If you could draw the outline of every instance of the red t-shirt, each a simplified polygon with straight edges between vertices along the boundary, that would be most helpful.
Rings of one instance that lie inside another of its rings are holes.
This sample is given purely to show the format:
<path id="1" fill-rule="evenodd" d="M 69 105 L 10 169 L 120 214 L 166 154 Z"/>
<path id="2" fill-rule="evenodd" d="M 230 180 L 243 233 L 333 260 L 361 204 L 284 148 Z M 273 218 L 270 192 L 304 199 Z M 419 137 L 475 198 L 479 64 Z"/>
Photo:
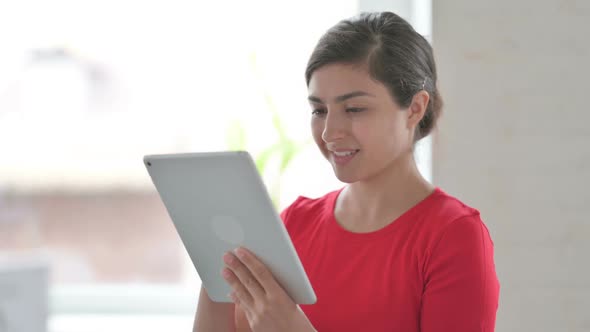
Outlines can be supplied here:
<path id="1" fill-rule="evenodd" d="M 300 197 L 283 211 L 281 215 L 317 296 L 317 304 L 300 306 L 318 332 L 398 331 L 403 332 L 459 332 L 494 331 L 499 294 L 499 286 L 493 258 L 493 242 L 477 210 L 469 207 L 437 188 L 434 193 L 410 209 L 386 227 L 371 233 L 354 233 L 346 230 L 337 223 L 333 213 L 336 199 L 341 190 L 335 191 L 317 199 Z"/>

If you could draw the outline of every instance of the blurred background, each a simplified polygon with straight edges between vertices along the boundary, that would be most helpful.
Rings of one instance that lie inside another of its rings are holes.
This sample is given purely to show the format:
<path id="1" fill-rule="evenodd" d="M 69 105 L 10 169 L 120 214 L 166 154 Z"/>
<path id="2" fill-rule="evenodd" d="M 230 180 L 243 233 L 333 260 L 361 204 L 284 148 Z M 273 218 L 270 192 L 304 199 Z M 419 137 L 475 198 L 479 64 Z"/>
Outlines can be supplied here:
<path id="1" fill-rule="evenodd" d="M 590 130 L 586 124 L 590 45 L 590 2 L 583 0 L 545 1 L 392 0 L 208 1 L 0 1 L 0 331 L 190 331 L 201 283 L 144 168 L 142 158 L 145 154 L 242 149 L 251 150 L 278 209 L 284 208 L 299 195 L 316 197 L 341 186 L 311 140 L 304 71 L 309 54 L 322 33 L 336 22 L 361 11 L 390 10 L 400 14 L 433 43 L 445 107 L 438 131 L 420 143 L 416 152 L 420 170 L 428 180 L 480 210 L 495 242 L 496 265 L 502 288 L 496 331 L 590 331 L 590 232 L 588 183 L 590 179 Z"/>

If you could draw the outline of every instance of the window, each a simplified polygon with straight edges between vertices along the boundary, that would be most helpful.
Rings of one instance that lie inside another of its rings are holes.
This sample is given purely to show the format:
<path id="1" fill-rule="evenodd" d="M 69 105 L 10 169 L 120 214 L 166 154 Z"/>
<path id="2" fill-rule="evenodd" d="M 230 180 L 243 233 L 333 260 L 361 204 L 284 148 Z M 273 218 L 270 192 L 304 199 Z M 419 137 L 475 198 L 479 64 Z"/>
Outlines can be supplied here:
<path id="1" fill-rule="evenodd" d="M 275 110 L 285 124 L 285 134 L 303 146 L 283 175 L 271 170 L 264 174 L 266 183 L 280 194 L 279 207 L 284 207 L 299 195 L 318 196 L 340 185 L 309 139 L 307 94 L 303 76 L 307 58 L 320 35 L 338 20 L 357 13 L 357 0 L 301 1 L 286 3 L 263 0 L 233 3 L 231 10 L 216 2 L 151 2 L 140 5 L 111 0 L 90 4 L 75 4 L 63 1 L 41 4 L 28 1 L 15 2 L 0 9 L 0 31 L 19 31 L 19 39 L 3 38 L 0 68 L 6 74 L 0 77 L 0 143 L 2 150 L 0 169 L 0 254 L 27 265 L 47 267 L 49 332 L 122 330 L 189 330 L 192 323 L 200 281 L 143 167 L 142 158 L 145 154 L 227 149 L 232 144 L 244 144 L 255 153 L 265 150 L 278 135 L 271 116 Z M 429 177 L 429 145 L 418 151 L 421 170 Z M 315 178 L 300 178 L 297 173 L 312 168 Z M 245 136 L 231 137 L 237 128 L 244 128 Z M 7 265 L 0 262 L 0 292 L 3 273 Z M 40 280 L 39 294 L 26 295 L 32 300 L 44 291 Z"/>

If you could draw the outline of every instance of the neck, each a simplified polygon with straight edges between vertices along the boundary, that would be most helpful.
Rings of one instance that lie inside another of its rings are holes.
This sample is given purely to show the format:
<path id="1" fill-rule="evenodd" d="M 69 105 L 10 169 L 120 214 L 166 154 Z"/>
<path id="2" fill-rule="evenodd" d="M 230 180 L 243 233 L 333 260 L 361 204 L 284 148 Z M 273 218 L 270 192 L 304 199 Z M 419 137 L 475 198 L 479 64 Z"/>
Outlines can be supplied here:
<path id="1" fill-rule="evenodd" d="M 363 216 L 362 220 L 373 221 L 378 224 L 380 220 L 386 220 L 397 217 L 432 193 L 434 186 L 424 179 L 417 168 L 412 151 L 410 151 L 377 174 L 370 178 L 350 184 L 345 190 L 342 200 L 349 211 L 354 215 Z"/>

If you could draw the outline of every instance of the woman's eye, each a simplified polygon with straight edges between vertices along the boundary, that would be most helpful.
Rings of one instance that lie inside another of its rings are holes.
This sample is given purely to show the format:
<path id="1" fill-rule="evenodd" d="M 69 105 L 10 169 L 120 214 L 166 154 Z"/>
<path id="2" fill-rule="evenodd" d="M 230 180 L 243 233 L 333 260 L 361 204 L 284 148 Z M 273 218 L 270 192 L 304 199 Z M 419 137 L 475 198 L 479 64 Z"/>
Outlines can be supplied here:
<path id="1" fill-rule="evenodd" d="M 353 113 L 357 113 L 361 112 L 365 110 L 364 108 L 356 108 L 352 107 L 354 108 L 348 108 L 347 107 L 346 112 Z"/>
<path id="2" fill-rule="evenodd" d="M 325 109 L 315 109 L 313 110 L 312 111 L 312 115 L 316 115 L 317 116 L 325 114 Z"/>

